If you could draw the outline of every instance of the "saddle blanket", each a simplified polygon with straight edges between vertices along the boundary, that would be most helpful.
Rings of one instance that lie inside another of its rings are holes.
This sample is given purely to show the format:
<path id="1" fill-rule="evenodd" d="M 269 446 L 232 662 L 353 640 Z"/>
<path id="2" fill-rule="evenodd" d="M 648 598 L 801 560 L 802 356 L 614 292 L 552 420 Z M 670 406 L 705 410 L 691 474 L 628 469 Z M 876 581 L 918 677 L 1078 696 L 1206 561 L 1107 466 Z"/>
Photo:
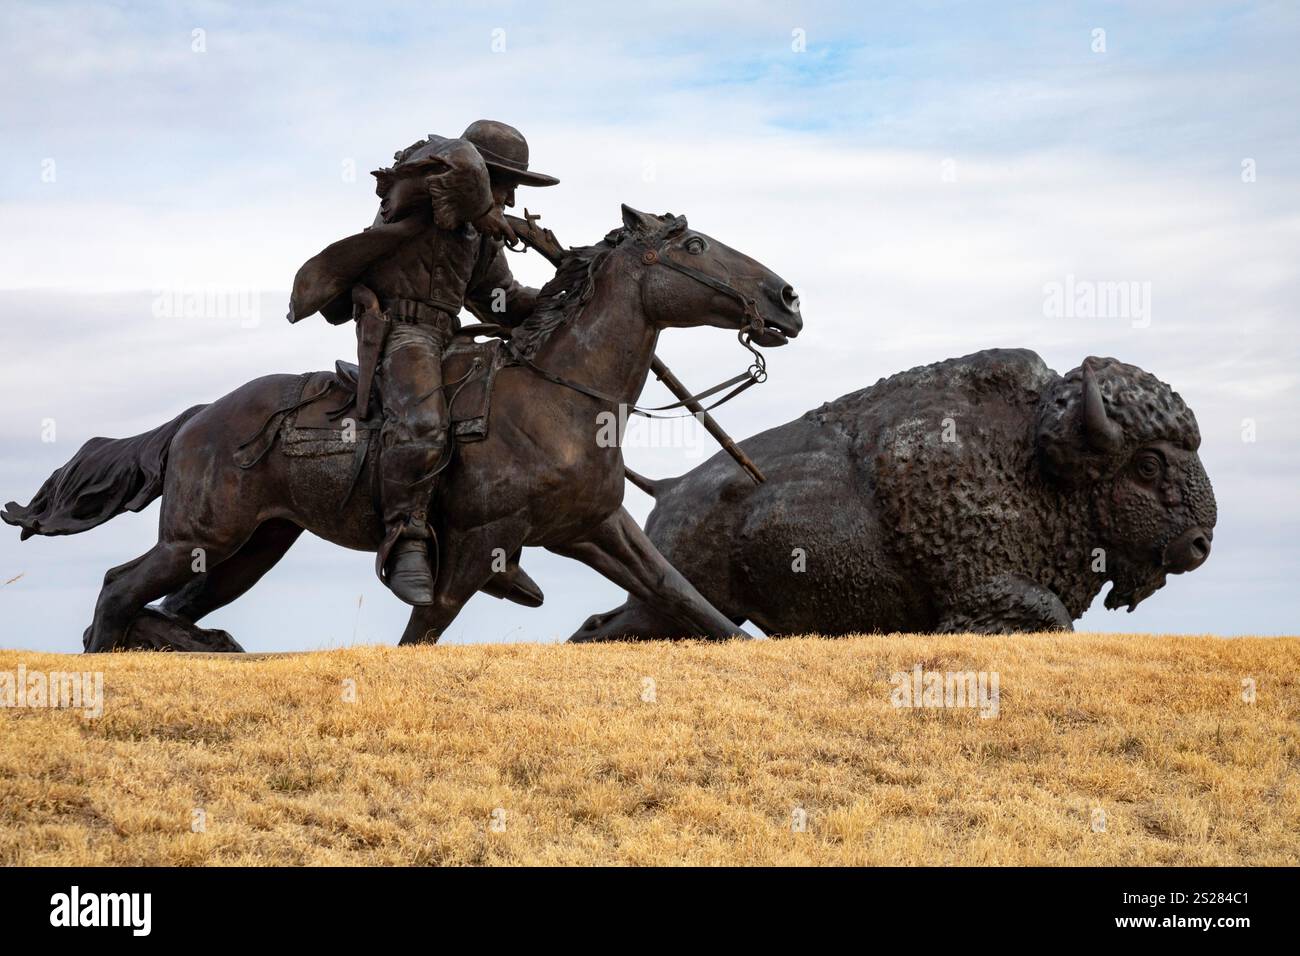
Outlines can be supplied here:
<path id="1" fill-rule="evenodd" d="M 357 421 L 355 413 L 358 366 L 340 359 L 333 370 L 305 373 L 287 383 L 280 405 L 258 433 L 243 443 L 236 458 L 241 467 L 249 468 L 265 457 L 278 436 L 284 454 L 293 457 L 313 457 L 338 454 L 365 455 L 383 423 L 376 387 L 372 387 L 369 418 Z M 479 442 L 488 436 L 492 392 L 498 370 L 510 361 L 501 339 L 484 342 L 455 342 L 444 352 L 443 373 L 454 439 L 459 443 Z"/>

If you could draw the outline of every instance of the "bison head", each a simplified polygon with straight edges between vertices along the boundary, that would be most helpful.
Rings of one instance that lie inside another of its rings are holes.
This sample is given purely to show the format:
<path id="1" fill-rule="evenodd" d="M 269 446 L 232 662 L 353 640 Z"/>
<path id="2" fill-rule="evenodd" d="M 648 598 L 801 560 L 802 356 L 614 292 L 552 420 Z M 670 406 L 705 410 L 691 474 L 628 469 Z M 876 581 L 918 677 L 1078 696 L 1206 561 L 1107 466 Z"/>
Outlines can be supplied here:
<path id="1" fill-rule="evenodd" d="M 1035 434 L 1040 463 L 1049 480 L 1086 494 L 1095 539 L 1105 552 L 1105 576 L 1114 583 L 1104 603 L 1109 610 L 1128 605 L 1128 611 L 1164 585 L 1168 574 L 1194 570 L 1207 559 L 1217 516 L 1215 497 L 1197 452 L 1201 439 L 1195 418 L 1176 392 L 1147 372 L 1114 359 L 1090 357 L 1058 383 L 1041 408 Z"/>

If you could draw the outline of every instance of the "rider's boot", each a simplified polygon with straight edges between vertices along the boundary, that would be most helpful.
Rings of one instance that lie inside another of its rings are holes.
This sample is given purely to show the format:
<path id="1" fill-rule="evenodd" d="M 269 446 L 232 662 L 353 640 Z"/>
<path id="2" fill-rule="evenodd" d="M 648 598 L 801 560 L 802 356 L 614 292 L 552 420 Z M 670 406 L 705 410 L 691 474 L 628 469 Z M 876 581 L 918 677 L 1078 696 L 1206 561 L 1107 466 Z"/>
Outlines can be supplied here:
<path id="1" fill-rule="evenodd" d="M 384 449 L 380 457 L 381 479 L 381 497 L 386 534 L 379 556 L 380 579 L 403 601 L 414 606 L 427 606 L 434 602 L 434 574 L 431 561 L 431 548 L 435 546 L 433 534 L 429 524 L 428 513 L 437 479 L 436 474 L 431 474 L 439 459 L 439 450 L 416 445 L 395 445 Z"/>

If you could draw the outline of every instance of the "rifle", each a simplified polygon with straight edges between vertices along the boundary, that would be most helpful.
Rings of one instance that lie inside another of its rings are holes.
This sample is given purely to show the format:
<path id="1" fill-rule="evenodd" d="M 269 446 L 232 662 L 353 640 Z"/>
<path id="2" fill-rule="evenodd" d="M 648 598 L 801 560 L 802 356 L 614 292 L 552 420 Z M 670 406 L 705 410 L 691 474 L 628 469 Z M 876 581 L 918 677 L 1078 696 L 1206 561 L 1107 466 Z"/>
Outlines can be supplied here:
<path id="1" fill-rule="evenodd" d="M 766 477 L 707 410 L 694 400 L 691 392 L 657 356 L 652 358 L 651 369 L 657 378 L 700 422 L 751 478 L 757 484 L 764 482 Z M 529 213 L 525 208 L 523 219 L 507 214 L 506 219 L 522 244 L 537 251 L 557 269 L 567 252 L 551 230 L 536 224 L 541 215 Z"/>

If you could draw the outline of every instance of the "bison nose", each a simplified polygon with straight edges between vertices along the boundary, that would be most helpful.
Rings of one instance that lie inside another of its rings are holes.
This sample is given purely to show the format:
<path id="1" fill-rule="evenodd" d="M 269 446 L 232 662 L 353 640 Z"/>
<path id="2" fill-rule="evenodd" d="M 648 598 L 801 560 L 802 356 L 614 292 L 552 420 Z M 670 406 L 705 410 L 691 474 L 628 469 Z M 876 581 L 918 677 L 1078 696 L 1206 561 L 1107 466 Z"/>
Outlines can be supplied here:
<path id="1" fill-rule="evenodd" d="M 1166 548 L 1166 567 L 1174 573 L 1189 572 L 1201 566 L 1208 557 L 1211 549 L 1211 540 L 1210 533 L 1198 527 L 1194 527 L 1184 532 Z"/>

